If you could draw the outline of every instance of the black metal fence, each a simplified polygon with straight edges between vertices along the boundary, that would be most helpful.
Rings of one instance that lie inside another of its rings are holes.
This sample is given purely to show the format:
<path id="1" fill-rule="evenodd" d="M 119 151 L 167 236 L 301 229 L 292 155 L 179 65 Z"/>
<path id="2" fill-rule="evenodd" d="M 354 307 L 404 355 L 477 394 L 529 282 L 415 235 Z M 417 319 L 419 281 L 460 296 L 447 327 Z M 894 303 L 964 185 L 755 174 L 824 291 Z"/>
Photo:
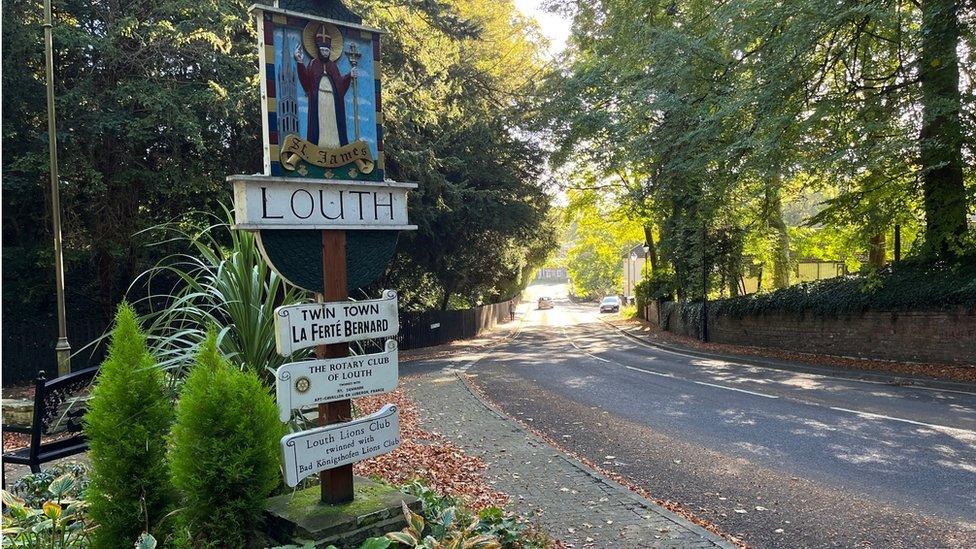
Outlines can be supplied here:
<path id="1" fill-rule="evenodd" d="M 438 345 L 457 340 L 475 337 L 491 329 L 497 324 L 510 320 L 510 306 L 517 306 L 519 301 L 517 296 L 511 300 L 464 310 L 434 311 L 419 313 L 402 313 L 400 319 L 401 326 L 397 339 L 401 349 L 411 349 Z"/>
<path id="2" fill-rule="evenodd" d="M 401 313 L 401 327 L 397 339 L 401 349 L 410 349 L 438 345 L 461 339 L 476 337 L 509 318 L 509 304 L 518 305 L 518 298 L 508 301 L 465 310 L 433 311 L 421 313 Z M 50 379 L 56 375 L 57 365 L 54 347 L 57 337 L 56 323 L 52 318 L 47 321 L 29 324 L 15 323 L 3 323 L 2 352 L 2 378 L 5 385 L 27 382 L 34 379 L 42 368 Z M 74 349 L 78 350 L 103 334 L 105 327 L 100 321 L 81 318 L 72 320 L 69 324 L 69 339 Z M 105 355 L 104 346 L 79 352 L 72 359 L 72 370 L 76 371 L 101 364 Z"/>

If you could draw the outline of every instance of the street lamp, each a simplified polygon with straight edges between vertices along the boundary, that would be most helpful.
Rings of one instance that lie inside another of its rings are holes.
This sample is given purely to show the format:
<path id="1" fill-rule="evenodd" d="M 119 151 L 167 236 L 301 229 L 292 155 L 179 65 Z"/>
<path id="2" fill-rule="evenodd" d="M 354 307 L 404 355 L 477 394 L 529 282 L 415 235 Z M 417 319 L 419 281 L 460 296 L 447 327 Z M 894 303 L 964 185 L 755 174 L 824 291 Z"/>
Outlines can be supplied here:
<path id="1" fill-rule="evenodd" d="M 51 0 L 44 0 L 44 32 L 47 90 L 48 139 L 49 143 L 50 178 L 52 206 L 52 218 L 54 237 L 54 253 L 59 336 L 55 349 L 57 354 L 58 376 L 67 375 L 70 371 L 70 345 L 66 336 L 65 299 L 62 249 L 57 144 L 54 87 L 53 58 L 52 18 Z"/>
<path id="2" fill-rule="evenodd" d="M 631 259 L 631 263 L 629 271 L 630 284 L 628 289 L 629 291 L 627 298 L 628 298 L 628 305 L 630 299 L 634 294 L 635 278 L 635 265 L 637 257 L 637 253 L 633 250 L 630 257 Z"/>

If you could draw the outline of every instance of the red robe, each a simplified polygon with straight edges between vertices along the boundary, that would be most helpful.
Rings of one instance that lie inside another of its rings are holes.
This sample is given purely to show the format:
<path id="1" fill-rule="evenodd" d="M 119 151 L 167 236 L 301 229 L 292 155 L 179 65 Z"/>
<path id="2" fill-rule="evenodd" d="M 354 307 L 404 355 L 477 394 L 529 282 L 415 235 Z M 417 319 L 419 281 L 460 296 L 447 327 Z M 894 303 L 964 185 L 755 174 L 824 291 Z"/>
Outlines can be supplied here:
<path id="1" fill-rule="evenodd" d="M 330 60 L 324 63 L 317 57 L 310 61 L 307 66 L 302 63 L 297 63 L 298 78 L 308 98 L 308 109 L 307 140 L 317 145 L 319 141 L 318 104 L 318 95 L 320 79 L 324 77 L 330 79 L 334 92 L 337 128 L 340 145 L 348 145 L 344 97 L 350 85 L 352 79 L 350 74 L 342 75 L 335 62 Z"/>

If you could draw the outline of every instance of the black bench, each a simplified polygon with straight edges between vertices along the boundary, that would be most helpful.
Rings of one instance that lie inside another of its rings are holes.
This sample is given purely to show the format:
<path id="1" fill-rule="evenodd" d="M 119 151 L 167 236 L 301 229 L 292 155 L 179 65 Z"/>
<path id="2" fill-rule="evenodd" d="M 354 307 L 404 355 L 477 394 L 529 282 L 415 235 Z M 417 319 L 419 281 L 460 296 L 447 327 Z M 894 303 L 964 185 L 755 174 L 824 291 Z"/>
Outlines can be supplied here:
<path id="1" fill-rule="evenodd" d="M 88 443 L 82 431 L 82 419 L 86 410 L 88 391 L 98 371 L 98 367 L 93 367 L 47 381 L 43 369 L 39 374 L 35 382 L 34 404 L 31 427 L 3 424 L 3 431 L 30 434 L 30 446 L 2 453 L 2 482 L 5 487 L 5 469 L 7 464 L 28 465 L 33 473 L 41 472 L 41 464 L 84 452 L 88 449 Z M 43 442 L 41 437 L 50 437 L 60 435 L 55 441 Z"/>

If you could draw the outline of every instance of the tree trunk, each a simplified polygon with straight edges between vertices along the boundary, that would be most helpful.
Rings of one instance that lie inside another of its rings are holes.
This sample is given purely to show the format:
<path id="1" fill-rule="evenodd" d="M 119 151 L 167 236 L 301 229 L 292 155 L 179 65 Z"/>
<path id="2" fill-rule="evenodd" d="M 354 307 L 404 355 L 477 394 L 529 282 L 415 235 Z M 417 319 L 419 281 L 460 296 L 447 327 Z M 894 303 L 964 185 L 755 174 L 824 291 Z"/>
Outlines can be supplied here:
<path id="1" fill-rule="evenodd" d="M 788 229 L 782 215 L 782 203 L 779 185 L 781 177 L 777 174 L 772 184 L 772 188 L 768 189 L 768 225 L 775 229 L 777 234 L 774 246 L 773 261 L 773 273 L 772 286 L 777 289 L 789 286 L 790 274 L 790 257 Z"/>
<path id="2" fill-rule="evenodd" d="M 651 269 L 652 275 L 656 270 L 658 261 L 656 247 L 653 235 L 653 225 L 649 224 L 645 224 L 643 228 L 645 236 L 646 245 L 648 246 L 648 259 Z"/>
<path id="3" fill-rule="evenodd" d="M 961 105 L 957 48 L 960 36 L 958 13 L 959 2 L 955 0 L 921 0 L 922 15 L 920 68 L 922 115 L 920 138 L 921 174 L 926 221 L 925 232 L 925 251 L 929 254 L 945 257 L 954 253 L 958 240 L 966 232 L 966 196 L 962 167 L 962 131 L 960 117 Z"/>
<path id="4" fill-rule="evenodd" d="M 445 285 L 443 295 L 440 306 L 440 311 L 446 311 L 449 305 L 449 301 L 454 292 L 455 284 L 451 283 L 452 284 Z"/>
<path id="5" fill-rule="evenodd" d="M 885 265 L 886 255 L 886 241 L 884 233 L 879 233 L 872 236 L 869 241 L 869 257 L 868 261 L 869 265 L 875 268 L 880 268 Z"/>

